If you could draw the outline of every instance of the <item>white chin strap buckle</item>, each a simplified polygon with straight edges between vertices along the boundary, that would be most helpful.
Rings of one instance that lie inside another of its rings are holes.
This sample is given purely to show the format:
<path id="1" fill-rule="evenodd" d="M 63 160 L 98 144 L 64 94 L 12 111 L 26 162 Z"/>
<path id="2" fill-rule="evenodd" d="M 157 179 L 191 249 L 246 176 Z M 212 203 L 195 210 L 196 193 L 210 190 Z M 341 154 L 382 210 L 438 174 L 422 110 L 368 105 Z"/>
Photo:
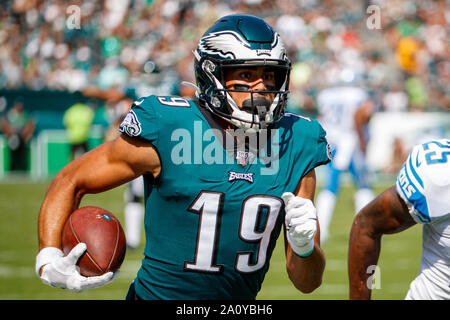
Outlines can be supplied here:
<path id="1" fill-rule="evenodd" d="M 264 106 L 256 106 L 257 112 L 258 112 L 259 124 L 259 128 L 262 129 L 266 129 L 267 127 L 266 118 L 267 112 L 267 108 Z"/>

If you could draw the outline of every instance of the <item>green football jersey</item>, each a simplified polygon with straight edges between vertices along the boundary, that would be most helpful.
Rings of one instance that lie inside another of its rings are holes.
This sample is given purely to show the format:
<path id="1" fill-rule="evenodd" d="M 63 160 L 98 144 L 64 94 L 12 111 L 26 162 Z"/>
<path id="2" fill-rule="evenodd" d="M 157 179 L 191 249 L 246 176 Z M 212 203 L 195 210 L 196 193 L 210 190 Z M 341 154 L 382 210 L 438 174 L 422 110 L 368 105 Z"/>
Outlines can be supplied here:
<path id="1" fill-rule="evenodd" d="M 239 130 L 225 132 L 215 123 L 211 113 L 194 101 L 174 96 L 164 97 L 150 96 L 137 100 L 120 127 L 121 131 L 131 136 L 137 136 L 152 142 L 157 150 L 162 168 L 160 175 L 155 179 L 144 176 L 145 190 L 145 256 L 134 283 L 137 296 L 143 299 L 255 299 L 269 266 L 269 261 L 281 230 L 285 214 L 281 195 L 286 191 L 294 192 L 301 178 L 315 167 L 330 162 L 329 150 L 324 131 L 317 121 L 288 113 L 266 133 L 241 138 Z M 247 147 L 234 145 L 234 140 L 247 142 Z"/>

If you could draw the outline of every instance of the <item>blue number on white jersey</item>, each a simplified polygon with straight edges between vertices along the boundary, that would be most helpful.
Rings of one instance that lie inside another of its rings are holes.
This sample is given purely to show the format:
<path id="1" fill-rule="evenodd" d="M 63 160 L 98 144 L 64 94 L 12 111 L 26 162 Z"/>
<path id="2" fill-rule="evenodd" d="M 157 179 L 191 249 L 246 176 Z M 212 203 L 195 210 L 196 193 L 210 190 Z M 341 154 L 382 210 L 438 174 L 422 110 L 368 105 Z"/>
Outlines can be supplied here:
<path id="1" fill-rule="evenodd" d="M 450 155 L 450 145 L 446 145 L 438 141 L 432 141 L 425 143 L 422 145 L 424 150 L 428 152 L 425 155 L 425 157 L 427 164 L 447 163 Z M 433 149 L 432 147 L 433 145 L 438 147 Z M 427 151 L 430 150 L 432 151 Z"/>
<path id="2" fill-rule="evenodd" d="M 433 218 L 438 218 L 449 213 L 448 206 L 448 201 L 450 193 L 450 164 L 449 160 L 450 150 L 450 139 L 442 139 L 440 140 L 432 140 L 420 145 L 414 147 L 405 163 L 401 169 L 397 178 L 396 185 L 397 192 L 405 201 L 414 219 L 420 223 L 427 223 L 431 222 Z"/>

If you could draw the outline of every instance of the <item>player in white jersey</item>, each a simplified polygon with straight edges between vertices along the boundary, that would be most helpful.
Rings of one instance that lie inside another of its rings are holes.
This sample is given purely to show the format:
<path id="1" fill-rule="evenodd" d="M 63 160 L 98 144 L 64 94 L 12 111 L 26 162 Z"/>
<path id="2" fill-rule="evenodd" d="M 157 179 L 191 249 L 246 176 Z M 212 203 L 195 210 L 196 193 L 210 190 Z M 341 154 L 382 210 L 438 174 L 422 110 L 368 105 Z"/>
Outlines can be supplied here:
<path id="1" fill-rule="evenodd" d="M 143 203 L 144 191 L 144 180 L 142 176 L 140 176 L 128 184 L 124 196 L 126 204 L 124 210 L 125 233 L 126 235 L 127 247 L 130 249 L 134 249 L 138 248 L 141 242 L 142 226 L 144 218 L 144 207 Z"/>
<path id="2" fill-rule="evenodd" d="M 368 140 L 367 125 L 374 110 L 374 103 L 366 91 L 359 87 L 353 86 L 337 86 L 324 89 L 318 94 L 317 103 L 320 116 L 319 121 L 327 132 L 328 140 L 333 149 L 333 160 L 328 166 L 329 173 L 327 175 L 328 179 L 317 198 L 317 210 L 321 231 L 321 242 L 325 242 L 329 234 L 329 228 L 340 186 L 339 180 L 342 172 L 346 171 L 350 172 L 357 189 L 354 197 L 355 205 L 355 212 L 357 212 L 374 197 L 367 175 L 365 160 L 365 153 Z"/>
<path id="3" fill-rule="evenodd" d="M 395 185 L 386 190 L 359 212 L 355 219 L 351 230 L 348 261 L 349 265 L 350 299 L 370 299 L 371 290 L 367 283 L 369 275 L 367 271 L 369 266 L 377 264 L 380 251 L 381 235 L 400 232 L 418 223 L 423 225 L 421 268 L 418 275 L 412 282 L 405 299 L 424 300 L 450 299 L 450 139 L 434 140 L 415 146 L 400 171 Z"/>

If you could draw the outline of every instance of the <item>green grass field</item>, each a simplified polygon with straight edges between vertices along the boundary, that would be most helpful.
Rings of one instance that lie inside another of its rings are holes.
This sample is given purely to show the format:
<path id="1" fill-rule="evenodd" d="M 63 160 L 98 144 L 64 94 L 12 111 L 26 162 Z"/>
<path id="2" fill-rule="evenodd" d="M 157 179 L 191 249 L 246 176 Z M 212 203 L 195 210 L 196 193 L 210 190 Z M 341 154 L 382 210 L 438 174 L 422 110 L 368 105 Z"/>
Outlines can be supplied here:
<path id="1" fill-rule="evenodd" d="M 39 209 L 48 183 L 9 183 L 5 182 L 0 184 L 0 300 L 85 299 L 123 299 L 139 267 L 142 256 L 143 246 L 135 251 L 128 251 L 119 276 L 113 283 L 105 287 L 84 292 L 79 294 L 60 289 L 51 288 L 43 284 L 34 273 L 35 257 L 37 253 L 37 219 Z M 343 189 L 338 201 L 331 228 L 331 236 L 323 246 L 327 260 L 322 286 L 310 295 L 300 294 L 288 280 L 285 268 L 284 248 L 281 237 L 274 253 L 269 271 L 257 299 L 268 300 L 317 299 L 348 299 L 347 254 L 349 233 L 353 215 L 353 189 L 348 187 Z M 382 243 L 382 251 L 379 263 L 381 288 L 373 291 L 373 299 L 403 299 L 412 280 L 419 270 L 421 249 L 421 227 L 416 226 L 400 234 L 385 236 Z M 123 224 L 123 186 L 102 194 L 85 196 L 81 205 L 95 205 L 103 207 L 116 214 Z M 383 189 L 378 188 L 377 193 Z"/>

